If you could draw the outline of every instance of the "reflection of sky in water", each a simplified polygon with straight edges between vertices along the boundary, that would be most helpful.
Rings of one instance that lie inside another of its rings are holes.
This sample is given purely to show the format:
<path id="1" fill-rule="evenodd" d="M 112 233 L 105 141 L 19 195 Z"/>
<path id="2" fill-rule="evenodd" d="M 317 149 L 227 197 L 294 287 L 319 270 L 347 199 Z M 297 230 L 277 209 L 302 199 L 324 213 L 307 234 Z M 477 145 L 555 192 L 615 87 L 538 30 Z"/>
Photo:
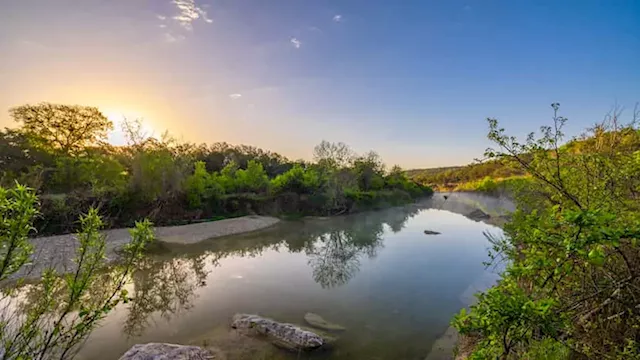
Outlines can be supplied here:
<path id="1" fill-rule="evenodd" d="M 144 276 L 138 276 L 136 288 L 153 300 L 143 304 L 128 304 L 139 313 L 134 320 L 123 307 L 111 315 L 89 342 L 83 353 L 90 359 L 110 359 L 118 356 L 134 343 L 154 341 L 159 342 L 188 343 L 217 327 L 226 325 L 235 312 L 257 313 L 285 321 L 300 323 L 305 312 L 315 312 L 348 328 L 333 352 L 322 355 L 337 359 L 374 355 L 380 359 L 424 357 L 429 351 L 432 341 L 446 329 L 452 315 L 466 304 L 465 291 L 485 273 L 482 262 L 486 260 L 487 243 L 482 231 L 500 234 L 500 229 L 446 211 L 408 207 L 314 222 L 313 224 L 289 223 L 269 231 L 232 238 L 210 240 L 195 247 L 169 249 L 167 254 L 158 254 Z M 137 324 L 144 329 L 141 336 L 128 340 L 122 331 L 128 315 L 130 324 Z M 425 229 L 440 231 L 442 235 L 428 236 L 423 233 Z M 150 317 L 145 316 L 156 309 L 164 310 L 164 317 L 157 311 Z"/>

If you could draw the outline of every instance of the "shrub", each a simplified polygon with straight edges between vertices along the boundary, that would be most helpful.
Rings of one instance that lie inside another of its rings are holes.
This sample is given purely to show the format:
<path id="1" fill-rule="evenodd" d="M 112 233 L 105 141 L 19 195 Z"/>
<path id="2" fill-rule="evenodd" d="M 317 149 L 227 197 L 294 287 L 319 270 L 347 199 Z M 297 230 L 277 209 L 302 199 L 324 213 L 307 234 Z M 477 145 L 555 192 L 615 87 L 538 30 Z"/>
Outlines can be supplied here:
<path id="1" fill-rule="evenodd" d="M 102 222 L 96 210 L 92 209 L 80 219 L 82 229 L 77 236 L 79 243 L 77 250 L 74 270 L 69 274 L 63 276 L 51 268 L 44 270 L 40 283 L 19 287 L 24 281 L 15 282 L 3 289 L 3 309 L 0 313 L 0 322 L 3 326 L 0 332 L 0 347 L 4 358 L 19 359 L 50 358 L 68 359 L 73 357 L 90 333 L 115 305 L 130 300 L 124 287 L 130 279 L 131 273 L 141 259 L 145 247 L 154 238 L 150 222 L 139 222 L 131 232 L 132 241 L 123 248 L 121 263 L 108 267 L 105 258 L 105 236 L 99 232 Z M 17 277 L 33 253 L 33 247 L 28 239 L 37 210 L 37 200 L 33 191 L 18 184 L 15 188 L 8 190 L 0 187 L 0 250 L 0 281 Z"/>
<path id="2" fill-rule="evenodd" d="M 462 333 L 479 332 L 482 338 L 474 352 L 475 358 L 525 359 L 535 343 L 560 341 L 574 353 L 586 358 L 609 359 L 640 359 L 640 349 L 636 346 L 640 334 L 640 308 L 637 300 L 640 296 L 640 203 L 637 198 L 640 187 L 640 153 L 637 148 L 629 148 L 624 135 L 636 132 L 634 124 L 621 125 L 616 118 L 592 128 L 592 140 L 585 140 L 579 152 L 570 147 L 561 147 L 562 128 L 567 119 L 557 116 L 559 104 L 554 104 L 554 126 L 543 127 L 539 139 L 533 133 L 523 142 L 507 135 L 495 119 L 489 119 L 489 138 L 500 146 L 498 150 L 488 149 L 486 156 L 515 160 L 532 177 L 524 181 L 527 188 L 516 193 L 517 209 L 505 227 L 505 238 L 493 240 L 492 258 L 496 260 L 506 260 L 507 267 L 498 286 L 487 291 L 471 309 L 470 315 L 463 312 L 453 322 Z"/>
<path id="3" fill-rule="evenodd" d="M 194 168 L 194 173 L 185 180 L 185 191 L 190 208 L 199 208 L 222 196 L 224 190 L 206 170 L 204 162 L 200 161 L 195 163 Z"/>
<path id="4" fill-rule="evenodd" d="M 247 164 L 247 168 L 242 170 L 238 170 L 235 175 L 235 190 L 241 192 L 248 192 L 261 193 L 267 191 L 269 184 L 269 180 L 262 164 L 254 160 L 250 160 Z"/>
<path id="5" fill-rule="evenodd" d="M 312 194 L 322 190 L 322 182 L 320 174 L 316 169 L 309 168 L 305 169 L 297 163 L 292 169 L 278 176 L 271 181 L 272 189 L 274 193 L 291 192 L 302 194 Z"/>

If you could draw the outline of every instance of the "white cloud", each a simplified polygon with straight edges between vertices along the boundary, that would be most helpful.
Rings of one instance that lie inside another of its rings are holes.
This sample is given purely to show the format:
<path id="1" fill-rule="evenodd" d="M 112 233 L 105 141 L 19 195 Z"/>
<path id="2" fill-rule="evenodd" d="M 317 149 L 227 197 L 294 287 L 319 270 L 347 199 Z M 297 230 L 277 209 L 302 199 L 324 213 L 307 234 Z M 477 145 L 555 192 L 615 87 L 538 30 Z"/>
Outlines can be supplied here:
<path id="1" fill-rule="evenodd" d="M 338 14 L 337 13 L 334 17 L 333 15 L 333 21 L 336 22 L 341 22 L 342 20 L 342 15 Z"/>
<path id="2" fill-rule="evenodd" d="M 158 19 L 162 21 L 166 20 L 166 16 L 162 15 L 158 15 L 160 14 L 156 15 L 157 19 Z"/>
<path id="3" fill-rule="evenodd" d="M 232 100 L 236 100 L 242 97 L 242 94 L 238 93 L 233 93 L 235 94 L 230 94 L 229 96 Z"/>
<path id="4" fill-rule="evenodd" d="M 207 23 L 211 23 L 214 21 L 209 18 L 206 10 L 198 5 L 195 0 L 171 0 L 178 10 L 178 14 L 172 17 L 179 23 L 179 25 L 188 30 L 194 29 L 192 23 L 197 20 L 201 18 Z"/>
<path id="5" fill-rule="evenodd" d="M 301 41 L 294 37 L 290 39 L 290 41 L 295 48 L 298 49 L 301 47 Z"/>
<path id="6" fill-rule="evenodd" d="M 165 24 L 160 24 L 159 27 L 161 28 L 165 28 L 168 26 Z"/>

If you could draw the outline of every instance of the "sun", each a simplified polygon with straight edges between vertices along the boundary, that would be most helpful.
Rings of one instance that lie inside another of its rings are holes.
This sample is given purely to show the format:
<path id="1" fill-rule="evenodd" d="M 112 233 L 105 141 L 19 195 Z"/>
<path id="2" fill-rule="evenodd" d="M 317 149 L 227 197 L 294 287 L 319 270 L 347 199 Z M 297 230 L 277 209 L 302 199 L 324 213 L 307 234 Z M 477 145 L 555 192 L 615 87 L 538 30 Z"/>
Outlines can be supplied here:
<path id="1" fill-rule="evenodd" d="M 156 137 L 159 135 L 141 113 L 130 111 L 125 111 L 113 109 L 105 109 L 100 111 L 113 123 L 113 130 L 108 135 L 108 142 L 114 145 L 125 145 L 127 142 L 127 138 L 123 129 L 125 121 L 141 121 L 141 130 L 145 137 Z"/>

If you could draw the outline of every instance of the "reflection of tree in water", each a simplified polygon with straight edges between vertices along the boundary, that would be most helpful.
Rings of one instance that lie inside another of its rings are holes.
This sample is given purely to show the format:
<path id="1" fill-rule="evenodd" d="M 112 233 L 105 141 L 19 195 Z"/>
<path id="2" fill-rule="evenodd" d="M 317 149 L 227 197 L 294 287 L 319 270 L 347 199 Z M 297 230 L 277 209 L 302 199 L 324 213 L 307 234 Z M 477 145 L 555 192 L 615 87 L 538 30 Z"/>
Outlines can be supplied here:
<path id="1" fill-rule="evenodd" d="M 312 267 L 314 280 L 324 287 L 333 287 L 342 285 L 349 281 L 359 270 L 361 253 L 359 248 L 354 244 L 347 233 L 337 231 L 320 235 L 316 241 L 309 244 L 306 253 L 309 257 L 308 264 Z"/>
<path id="2" fill-rule="evenodd" d="M 125 333 L 131 336 L 138 335 L 150 324 L 151 314 L 158 312 L 164 319 L 169 319 L 178 312 L 192 308 L 196 289 L 206 285 L 207 272 L 204 268 L 205 255 L 191 258 L 175 258 L 168 261 L 155 261 L 151 258 L 147 259 L 139 270 L 133 276 L 133 299 L 130 303 L 128 316 L 124 326 Z"/>
<path id="3" fill-rule="evenodd" d="M 204 268 L 207 263 L 215 267 L 219 266 L 219 261 L 229 256 L 250 257 L 260 256 L 265 249 L 277 247 L 277 243 L 272 240 L 249 241 L 249 237 L 239 236 L 238 237 L 218 239 L 215 243 L 173 248 L 169 244 L 165 244 L 160 248 L 155 250 L 161 252 L 145 259 L 142 266 L 134 273 L 132 281 L 132 300 L 129 304 L 128 313 L 124 326 L 124 332 L 130 336 L 140 335 L 151 323 L 153 314 L 157 314 L 168 320 L 175 315 L 191 308 L 196 297 L 195 293 L 198 288 L 206 286 L 206 281 L 209 271 Z"/>
<path id="4" fill-rule="evenodd" d="M 329 231 L 325 228 L 323 232 L 307 239 L 304 250 L 309 258 L 308 263 L 312 268 L 314 280 L 323 287 L 328 288 L 344 285 L 359 271 L 361 260 L 364 256 L 371 258 L 375 257 L 378 251 L 383 245 L 384 226 L 385 222 L 394 232 L 400 231 L 408 219 L 417 213 L 418 209 L 413 207 L 403 207 L 405 208 L 392 209 L 336 219 Z"/>
<path id="5" fill-rule="evenodd" d="M 400 231 L 408 219 L 418 213 L 419 208 L 411 206 L 380 211 L 333 218 L 325 220 L 302 221 L 261 233 L 246 234 L 193 245 L 172 247 L 168 245 L 163 250 L 161 256 L 150 256 L 133 276 L 133 299 L 129 304 L 129 313 L 124 327 L 125 332 L 130 335 L 139 335 L 150 323 L 152 314 L 158 314 L 167 320 L 181 311 L 190 309 L 193 305 L 196 290 L 206 285 L 207 272 L 204 264 L 219 265 L 219 261 L 227 257 L 257 257 L 267 250 L 280 250 L 284 247 L 291 252 L 304 252 L 308 257 L 308 263 L 312 270 L 314 280 L 323 287 L 328 288 L 344 285 L 358 273 L 363 258 L 374 258 L 383 244 L 384 223 L 388 225 L 394 232 Z"/>

